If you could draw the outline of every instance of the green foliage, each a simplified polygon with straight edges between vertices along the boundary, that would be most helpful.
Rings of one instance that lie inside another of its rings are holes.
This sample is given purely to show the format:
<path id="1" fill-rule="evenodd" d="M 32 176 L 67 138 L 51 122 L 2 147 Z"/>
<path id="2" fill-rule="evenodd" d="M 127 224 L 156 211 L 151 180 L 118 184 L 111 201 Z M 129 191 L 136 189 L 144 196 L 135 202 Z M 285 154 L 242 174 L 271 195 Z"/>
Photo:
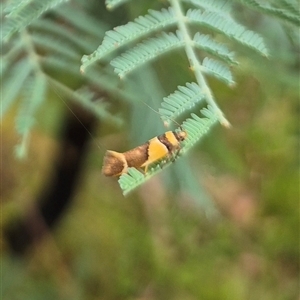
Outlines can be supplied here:
<path id="1" fill-rule="evenodd" d="M 187 12 L 187 19 L 192 23 L 198 24 L 205 27 L 217 32 L 222 33 L 225 37 L 230 38 L 243 45 L 247 47 L 252 48 L 257 51 L 263 55 L 267 56 L 268 52 L 261 36 L 257 34 L 252 31 L 245 29 L 245 27 L 240 25 L 233 20 L 230 15 L 224 14 L 220 12 L 201 11 L 200 9 L 192 9 Z"/>
<path id="2" fill-rule="evenodd" d="M 170 121 L 174 120 L 186 111 L 194 106 L 203 100 L 204 100 L 204 94 L 201 98 L 201 90 L 199 86 L 195 83 L 187 83 L 185 87 L 178 86 L 178 90 L 171 94 L 167 97 L 164 97 L 163 101 L 159 110 L 162 119 L 167 126 L 169 127 Z"/>
<path id="3" fill-rule="evenodd" d="M 174 24 L 175 24 L 176 20 L 173 13 L 171 9 L 163 9 L 160 11 L 149 10 L 149 14 L 144 16 L 140 16 L 133 21 L 135 22 L 129 22 L 128 24 L 116 27 L 112 30 L 107 31 L 103 40 L 101 44 L 95 52 L 90 55 L 82 56 L 82 66 L 81 68 L 82 72 L 91 64 L 100 59 L 105 57 L 116 50 L 116 49 L 136 40 L 140 37 Z"/>
<path id="4" fill-rule="evenodd" d="M 121 125 L 121 119 L 109 113 L 108 106 L 104 102 L 102 97 L 98 95 L 100 89 L 108 92 L 115 91 L 117 82 L 110 78 L 102 71 L 95 71 L 83 78 L 79 71 L 78 63 L 82 54 L 93 49 L 95 45 L 93 39 L 99 39 L 105 28 L 103 24 L 90 17 L 80 6 L 80 1 L 76 9 L 67 5 L 60 5 L 62 1 L 13 1 L 5 7 L 5 21 L 2 28 L 2 36 L 3 48 L 1 70 L 1 85 L 2 91 L 1 116 L 5 115 L 9 108 L 19 99 L 19 112 L 16 117 L 16 128 L 22 139 L 17 148 L 17 154 L 20 158 L 26 156 L 30 132 L 35 123 L 36 115 L 40 106 L 45 105 L 48 94 L 47 90 L 54 89 L 57 94 L 67 105 L 68 99 L 74 100 L 87 109 L 91 111 L 100 118 L 113 123 L 117 126 Z M 69 86 L 68 78 L 80 82 L 85 91 Z M 42 13 L 51 9 L 55 10 L 50 17 L 40 17 Z M 98 92 L 87 92 L 88 85 L 98 86 Z M 61 72 L 65 79 L 57 80 L 57 72 Z M 58 22 L 60 18 L 64 18 L 64 25 Z M 83 39 L 89 35 L 92 39 Z M 73 34 L 75 29 L 77 34 Z M 53 8 L 58 7 L 57 11 Z"/>
<path id="5" fill-rule="evenodd" d="M 234 63 L 234 53 L 229 51 L 227 47 L 220 43 L 215 41 L 208 35 L 204 35 L 197 32 L 192 38 L 187 23 L 200 25 L 214 32 L 221 33 L 228 38 L 233 39 L 247 47 L 255 50 L 263 55 L 267 55 L 267 50 L 262 38 L 258 34 L 246 29 L 234 21 L 230 15 L 230 5 L 225 1 L 201 1 L 201 7 L 196 9 L 189 9 L 185 12 L 180 5 L 179 1 L 170 1 L 170 7 L 161 11 L 150 10 L 148 15 L 138 17 L 134 21 L 106 32 L 102 43 L 97 50 L 88 56 L 83 56 L 81 69 L 84 73 L 86 68 L 98 60 L 105 58 L 114 51 L 134 41 L 143 39 L 140 43 L 113 59 L 109 62 L 121 79 L 130 72 L 163 54 L 180 47 L 184 48 L 191 68 L 195 73 L 199 92 L 192 97 L 206 100 L 212 111 L 223 125 L 229 126 L 228 122 L 216 103 L 212 92 L 206 82 L 206 75 L 208 74 L 230 85 L 235 83 L 229 67 Z M 190 101 L 190 96 L 181 92 L 182 97 L 170 96 L 172 100 L 172 105 L 168 105 L 164 102 L 162 118 L 166 121 L 166 116 L 170 117 L 169 121 L 189 109 L 183 104 Z M 163 32 L 157 37 L 145 39 L 145 37 L 161 28 L 165 28 L 174 24 L 177 28 L 176 33 L 170 32 Z M 202 61 L 198 58 L 194 48 L 200 48 L 216 58 L 205 57 Z M 129 183 L 126 179 L 126 186 L 135 187 L 142 182 L 140 175 L 135 177 L 136 173 L 132 173 L 133 182 Z M 202 135 L 191 134 L 187 129 L 187 135 L 193 139 L 190 143 L 194 144 L 201 139 Z M 192 3 L 198 6 L 200 2 L 194 1 Z M 202 125 L 200 118 L 198 126 Z M 148 177 L 152 176 L 151 170 Z M 181 153 L 185 152 L 183 147 Z M 155 169 L 156 174 L 159 169 Z M 120 178 L 121 186 L 123 182 Z M 126 188 L 124 193 L 128 193 Z"/>
<path id="6" fill-rule="evenodd" d="M 19 32 L 25 28 L 31 23 L 38 18 L 45 12 L 57 6 L 63 2 L 69 1 L 67 0 L 50 0 L 40 1 L 36 0 L 22 1 L 16 0 L 11 2 L 4 8 L 4 12 L 6 16 L 7 20 L 4 24 L 4 26 L 2 29 L 2 37 L 4 41 L 9 40 L 14 33 Z"/>
<path id="7" fill-rule="evenodd" d="M 16 100 L 20 100 L 19 111 L 16 118 L 17 130 L 23 139 L 18 149 L 19 156 L 25 156 L 27 143 L 31 128 L 35 123 L 36 114 L 46 102 L 48 87 L 55 87 L 59 95 L 72 99 L 91 111 L 101 119 L 118 126 L 122 125 L 122 120 L 117 115 L 111 114 L 102 94 L 118 95 L 121 99 L 136 102 L 138 97 L 133 89 L 128 88 L 130 80 L 129 74 L 145 65 L 164 54 L 164 58 L 171 56 L 174 49 L 183 49 L 188 63 L 186 67 L 193 71 L 196 83 L 187 84 L 164 98 L 160 109 L 161 117 L 166 125 L 195 108 L 196 104 L 205 105 L 210 113 L 209 120 L 217 120 L 226 127 L 231 126 L 216 102 L 213 89 L 208 85 L 208 80 L 212 77 L 230 86 L 235 84 L 232 68 L 238 64 L 241 69 L 243 65 L 236 59 L 237 53 L 241 58 L 244 52 L 250 55 L 256 55 L 257 61 L 265 59 L 268 55 L 268 50 L 261 35 L 238 23 L 234 17 L 235 1 L 242 5 L 278 19 L 294 29 L 299 25 L 299 12 L 294 0 L 271 1 L 266 5 L 253 0 L 230 1 L 226 0 L 188 0 L 184 1 L 168 0 L 169 7 L 158 10 L 149 9 L 148 14 L 138 17 L 124 25 L 115 26 L 113 30 L 108 30 L 108 25 L 92 17 L 84 8 L 85 1 L 77 0 L 75 6 L 60 0 L 36 1 L 14 1 L 4 5 L 4 21 L 2 29 L 2 40 L 4 47 L 2 58 L 1 73 L 3 97 L 1 114 L 4 115 Z M 188 139 L 182 146 L 181 155 L 202 138 L 203 132 L 209 130 L 214 122 L 205 122 L 193 114 L 191 119 L 184 121 L 182 127 L 187 131 Z M 109 61 L 120 78 L 127 79 L 121 88 L 106 62 Z M 129 1 L 106 1 L 107 8 L 111 9 Z M 101 68 L 97 68 L 96 63 L 101 60 Z M 77 82 L 77 86 L 73 87 L 69 81 Z M 62 79 L 56 79 L 58 71 Z M 100 38 L 103 42 L 97 47 Z M 198 132 L 195 128 L 202 128 Z M 136 186 L 137 182 L 130 185 Z"/>
<path id="8" fill-rule="evenodd" d="M 230 51 L 224 44 L 219 43 L 215 41 L 208 35 L 200 34 L 198 31 L 193 38 L 194 46 L 199 49 L 200 49 L 225 61 L 231 64 L 237 64 L 237 63 L 234 58 L 234 52 Z"/>
<path id="9" fill-rule="evenodd" d="M 33 116 L 36 112 L 40 106 L 42 102 L 45 97 L 47 87 L 46 80 L 45 76 L 41 75 L 40 76 L 28 77 L 24 85 L 23 92 L 22 90 L 23 96 L 23 101 L 19 111 L 19 115 L 16 120 L 17 120 L 16 128 L 19 134 L 25 137 L 25 139 L 28 137 L 30 130 L 34 125 L 35 121 Z M 22 152 L 25 150 L 22 146 L 17 148 L 18 156 L 22 157 L 26 154 Z"/>
<path id="10" fill-rule="evenodd" d="M 135 47 L 127 51 L 121 55 L 111 61 L 111 65 L 115 68 L 114 71 L 118 74 L 121 79 L 128 73 L 147 62 L 158 57 L 160 55 L 167 52 L 184 45 L 182 38 L 180 37 L 180 33 L 176 34 L 172 33 L 163 33 L 156 38 L 151 38 L 144 42 L 139 44 Z"/>
<path id="11" fill-rule="evenodd" d="M 263 13 L 264 14 L 272 16 L 282 20 L 282 21 L 286 21 L 291 25 L 295 26 L 299 26 L 300 25 L 300 21 L 299 2 L 296 1 L 298 0 L 278 0 L 274 1 L 274 0 L 269 3 L 264 4 L 259 2 L 255 0 L 236 0 L 234 1 L 240 2 L 245 5 Z"/>
<path id="12" fill-rule="evenodd" d="M 82 4 L 90 5 L 91 1 L 72 1 L 53 10 L 35 20 L 3 44 L 1 70 L 1 117 L 12 117 L 6 112 L 16 110 L 16 127 L 23 138 L 17 150 L 21 156 L 27 151 L 31 126 L 41 127 L 39 120 L 52 113 L 53 99 L 46 96 L 53 87 L 68 105 L 69 98 L 94 112 L 103 122 L 101 134 L 110 134 L 106 140 L 125 149 L 127 140 L 133 139 L 133 146 L 163 132 L 162 122 L 155 122 L 152 112 L 141 103 L 141 99 L 159 111 L 164 123 L 172 123 L 171 119 L 184 119 L 190 109 L 193 113 L 181 126 L 190 133 L 175 163 L 162 174 L 125 201 L 115 181 L 99 175 L 101 157 L 98 151 L 91 152 L 88 158 L 90 162 L 75 194 L 75 200 L 54 231 L 48 230 L 38 214 L 28 225 L 38 226 L 48 234 L 40 242 L 36 241 L 23 259 L 16 259 L 11 253 L 4 237 L 2 266 L 4 275 L 1 288 L 3 299 L 121 299 L 232 299 L 269 299 L 276 300 L 297 299 L 299 295 L 299 164 L 298 156 L 299 93 L 299 23 L 294 21 L 299 13 L 296 1 L 255 1 L 251 0 L 215 1 L 190 0 L 182 3 L 188 10 L 191 4 L 212 12 L 229 14 L 232 4 L 250 19 L 242 25 L 247 31 L 250 27 L 263 35 L 271 54 L 269 58 L 229 36 L 207 26 L 194 24 L 188 28 L 191 34 L 192 46 L 201 64 L 201 74 L 208 74 L 209 90 L 204 90 L 188 67 L 183 51 L 179 55 L 169 52 L 150 69 L 141 67 L 120 82 L 116 75 L 111 73 L 105 61 L 100 62 L 100 68 L 94 65 L 81 75 L 79 71 L 81 55 L 94 52 L 107 30 L 116 24 L 105 24 L 91 15 Z M 44 136 L 40 135 L 34 144 L 32 155 L 20 164 L 7 154 L 13 141 L 5 139 L 2 146 L 2 200 L 3 220 L 15 222 L 16 214 L 26 215 L 27 210 L 35 217 L 35 199 L 30 199 L 44 183 L 43 170 L 49 169 L 49 149 Z M 217 125 L 220 115 L 208 104 L 200 116 L 200 107 L 205 106 L 207 92 L 213 93 L 233 125 L 233 130 L 228 131 L 215 125 L 209 137 L 194 151 L 188 151 L 212 124 Z M 210 59 L 229 67 L 237 82 L 233 91 L 219 80 L 223 71 L 210 72 L 203 65 L 204 59 Z M 205 182 L 209 205 L 212 206 L 211 198 L 222 213 L 215 218 L 206 218 L 208 212 L 200 200 L 202 214 L 193 201 L 197 198 L 202 198 L 200 183 Z M 144 181 L 145 175 L 131 168 L 128 174 L 121 177 L 124 192 Z M 123 111 L 125 101 L 132 104 L 125 129 L 116 133 L 111 124 L 118 125 L 118 114 Z M 151 1 L 132 1 L 131 11 L 133 18 L 142 12 Z M 171 165 L 171 161 L 151 167 L 152 176 Z M 161 179 L 170 172 L 172 183 L 168 189 L 162 189 Z M 145 39 L 163 35 L 162 30 L 169 31 L 157 24 L 158 28 Z M 124 43 L 124 48 L 115 50 L 129 50 L 132 45 Z M 121 23 L 117 15 L 112 15 L 111 20 Z M 5 126 L 3 136 L 12 134 Z M 55 42 L 43 41 L 43 35 Z M 295 39 L 290 39 L 290 33 L 295 33 Z M 237 14 L 235 20 L 240 20 L 241 14 Z M 126 1 L 109 1 L 116 4 Z M 98 93 L 98 87 L 106 93 Z M 36 167 L 41 159 L 42 167 Z M 15 5 L 21 1 L 10 1 Z M 50 146 L 57 146 L 52 140 Z M 23 6 L 30 1 L 22 1 Z"/>

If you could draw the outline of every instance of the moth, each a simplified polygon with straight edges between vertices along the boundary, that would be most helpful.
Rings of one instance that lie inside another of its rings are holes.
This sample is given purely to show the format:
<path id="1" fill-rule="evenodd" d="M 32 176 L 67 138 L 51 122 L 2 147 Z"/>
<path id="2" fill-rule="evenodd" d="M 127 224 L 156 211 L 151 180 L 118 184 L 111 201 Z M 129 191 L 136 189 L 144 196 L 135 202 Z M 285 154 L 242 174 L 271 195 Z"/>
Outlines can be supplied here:
<path id="1" fill-rule="evenodd" d="M 103 163 L 102 172 L 105 176 L 119 176 L 127 172 L 128 168 L 131 167 L 141 170 L 146 174 L 149 166 L 152 164 L 157 163 L 163 160 L 174 160 L 178 154 L 181 148 L 181 142 L 185 140 L 187 136 L 186 130 L 181 129 L 177 131 L 168 131 L 162 134 L 151 139 L 145 143 L 137 147 L 125 152 L 121 153 L 115 151 L 107 150 L 104 159 Z"/>

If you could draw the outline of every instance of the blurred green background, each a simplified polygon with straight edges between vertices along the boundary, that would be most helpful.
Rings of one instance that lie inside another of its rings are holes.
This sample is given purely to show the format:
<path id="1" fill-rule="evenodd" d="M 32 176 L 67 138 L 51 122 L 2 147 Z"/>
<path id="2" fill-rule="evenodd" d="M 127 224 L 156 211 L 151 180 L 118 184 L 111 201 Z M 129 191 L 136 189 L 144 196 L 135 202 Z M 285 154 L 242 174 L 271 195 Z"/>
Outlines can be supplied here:
<path id="1" fill-rule="evenodd" d="M 115 178 L 104 178 L 100 172 L 105 149 L 126 150 L 160 133 L 163 127 L 158 127 L 159 116 L 141 103 L 132 107 L 125 103 L 113 104 L 113 108 L 125 118 L 124 126 L 118 129 L 101 122 L 97 124 L 91 138 L 72 200 L 54 227 L 48 228 L 36 212 L 37 197 L 51 179 L 57 155 L 60 148 L 59 129 L 70 110 L 55 93 L 49 93 L 49 99 L 37 118 L 38 127 L 33 130 L 27 159 L 18 161 L 13 150 L 19 138 L 14 129 L 16 105 L 2 119 L 1 170 L 2 233 L 27 217 L 43 234 L 21 254 L 14 252 L 5 233 L 1 238 L 2 262 L 2 299 L 98 299 L 109 300 L 130 299 L 143 300 L 166 299 L 178 300 L 215 299 L 288 300 L 299 299 L 299 84 L 299 48 L 294 48 L 283 32 L 279 32 L 275 27 L 280 25 L 273 20 L 243 10 L 237 15 L 257 31 L 263 33 L 272 54 L 269 60 L 252 55 L 241 55 L 239 67 L 233 70 L 238 85 L 231 89 L 213 79 L 208 81 L 222 109 L 233 127 L 228 130 L 218 124 L 188 156 L 184 162 L 178 161 L 167 170 L 124 198 Z M 183 52 L 175 52 L 156 61 L 151 71 L 155 79 L 145 85 L 160 88 L 164 97 L 178 86 L 194 80 Z M 180 171 L 180 163 L 187 165 L 199 189 L 198 197 L 181 189 L 176 190 L 171 182 L 187 184 L 186 174 Z M 149 1 L 128 7 L 128 18 L 145 13 Z M 119 8 L 111 21 L 109 12 L 103 11 L 103 20 L 117 24 L 123 11 Z M 143 97 L 143 87 L 138 93 Z M 207 209 L 214 206 L 214 211 Z"/>

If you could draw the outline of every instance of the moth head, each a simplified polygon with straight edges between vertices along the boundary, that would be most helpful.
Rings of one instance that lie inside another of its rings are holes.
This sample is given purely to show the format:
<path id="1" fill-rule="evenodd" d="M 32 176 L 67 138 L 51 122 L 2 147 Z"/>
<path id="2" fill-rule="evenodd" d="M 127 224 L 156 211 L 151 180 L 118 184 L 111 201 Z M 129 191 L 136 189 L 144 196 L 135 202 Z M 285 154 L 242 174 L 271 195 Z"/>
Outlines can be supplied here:
<path id="1" fill-rule="evenodd" d="M 181 128 L 181 130 L 176 132 L 176 137 L 179 142 L 184 141 L 187 137 L 187 132 Z"/>

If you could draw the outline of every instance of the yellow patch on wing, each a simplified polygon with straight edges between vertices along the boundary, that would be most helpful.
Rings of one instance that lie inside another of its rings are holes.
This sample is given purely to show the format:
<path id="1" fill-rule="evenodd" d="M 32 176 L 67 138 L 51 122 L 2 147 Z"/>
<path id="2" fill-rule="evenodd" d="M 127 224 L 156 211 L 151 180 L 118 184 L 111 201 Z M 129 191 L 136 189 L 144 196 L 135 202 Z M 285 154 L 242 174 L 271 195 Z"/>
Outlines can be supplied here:
<path id="1" fill-rule="evenodd" d="M 174 134 L 172 131 L 169 131 L 165 133 L 165 136 L 166 138 L 172 145 L 177 146 L 179 143 Z"/>
<path id="2" fill-rule="evenodd" d="M 167 147 L 161 142 L 160 143 L 159 139 L 156 137 L 149 141 L 148 152 L 148 158 L 144 164 L 140 167 L 144 167 L 154 162 L 158 161 L 169 154 L 168 151 Z"/>

